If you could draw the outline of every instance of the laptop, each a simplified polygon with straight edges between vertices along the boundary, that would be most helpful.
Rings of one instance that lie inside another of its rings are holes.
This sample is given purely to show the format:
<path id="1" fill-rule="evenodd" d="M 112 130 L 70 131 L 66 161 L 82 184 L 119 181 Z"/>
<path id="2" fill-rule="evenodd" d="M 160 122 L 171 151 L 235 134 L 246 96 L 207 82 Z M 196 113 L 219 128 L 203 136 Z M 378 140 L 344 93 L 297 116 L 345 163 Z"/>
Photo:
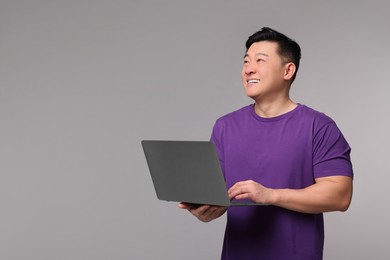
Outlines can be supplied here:
<path id="1" fill-rule="evenodd" d="M 144 151 L 147 163 L 158 199 L 160 200 L 180 202 L 203 205 L 232 206 L 265 205 L 248 201 L 230 200 L 228 196 L 226 185 L 218 157 L 215 145 L 211 142 L 207 141 L 174 141 L 152 140 L 143 140 L 141 143 Z"/>

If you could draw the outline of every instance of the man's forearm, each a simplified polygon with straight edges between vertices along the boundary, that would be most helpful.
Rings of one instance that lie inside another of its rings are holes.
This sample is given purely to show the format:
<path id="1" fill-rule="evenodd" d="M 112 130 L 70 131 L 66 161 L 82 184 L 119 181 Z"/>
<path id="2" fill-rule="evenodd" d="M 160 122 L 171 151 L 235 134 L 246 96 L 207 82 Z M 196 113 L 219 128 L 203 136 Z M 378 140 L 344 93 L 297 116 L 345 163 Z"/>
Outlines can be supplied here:
<path id="1" fill-rule="evenodd" d="M 291 189 L 281 189 L 273 190 L 273 200 L 271 204 L 291 210 L 306 213 L 318 213 L 334 211 L 346 211 L 350 204 L 352 196 L 352 180 L 350 177 L 342 176 L 332 176 L 316 179 L 316 183 L 306 188 L 297 190 Z"/>

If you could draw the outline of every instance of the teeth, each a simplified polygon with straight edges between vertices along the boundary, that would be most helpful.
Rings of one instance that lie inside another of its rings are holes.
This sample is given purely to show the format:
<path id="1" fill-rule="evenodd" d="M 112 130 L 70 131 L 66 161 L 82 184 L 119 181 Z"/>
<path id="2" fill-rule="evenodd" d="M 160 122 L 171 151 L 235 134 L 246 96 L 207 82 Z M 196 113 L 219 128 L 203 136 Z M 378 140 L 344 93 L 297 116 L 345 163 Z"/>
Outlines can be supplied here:
<path id="1" fill-rule="evenodd" d="M 248 83 L 259 83 L 259 80 L 258 80 L 252 79 L 254 80 L 248 80 Z"/>

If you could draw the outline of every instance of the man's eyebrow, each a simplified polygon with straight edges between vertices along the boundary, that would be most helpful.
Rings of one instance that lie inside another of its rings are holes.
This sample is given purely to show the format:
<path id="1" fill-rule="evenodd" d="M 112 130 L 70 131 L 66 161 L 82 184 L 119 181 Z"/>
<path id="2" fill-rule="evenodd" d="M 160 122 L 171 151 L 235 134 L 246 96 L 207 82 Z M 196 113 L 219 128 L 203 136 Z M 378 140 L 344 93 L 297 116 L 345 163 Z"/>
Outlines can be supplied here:
<path id="1" fill-rule="evenodd" d="M 256 53 L 256 56 L 260 56 L 259 55 L 268 57 L 269 55 L 265 53 L 263 53 L 259 52 L 261 53 Z"/>
<path id="2" fill-rule="evenodd" d="M 269 57 L 269 55 L 265 53 L 259 52 L 260 53 L 256 53 L 255 56 L 262 56 Z M 250 56 L 246 53 L 244 56 L 244 58 L 248 57 Z"/>

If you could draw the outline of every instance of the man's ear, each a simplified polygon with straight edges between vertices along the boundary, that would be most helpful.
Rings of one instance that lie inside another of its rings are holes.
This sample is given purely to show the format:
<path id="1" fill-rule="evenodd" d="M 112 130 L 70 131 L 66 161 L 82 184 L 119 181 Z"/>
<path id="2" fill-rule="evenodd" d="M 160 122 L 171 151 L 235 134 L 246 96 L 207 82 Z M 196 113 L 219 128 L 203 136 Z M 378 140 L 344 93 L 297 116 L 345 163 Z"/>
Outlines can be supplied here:
<path id="1" fill-rule="evenodd" d="M 285 67 L 284 79 L 287 80 L 293 79 L 292 78 L 296 71 L 296 67 L 294 63 L 290 62 L 286 64 Z"/>

